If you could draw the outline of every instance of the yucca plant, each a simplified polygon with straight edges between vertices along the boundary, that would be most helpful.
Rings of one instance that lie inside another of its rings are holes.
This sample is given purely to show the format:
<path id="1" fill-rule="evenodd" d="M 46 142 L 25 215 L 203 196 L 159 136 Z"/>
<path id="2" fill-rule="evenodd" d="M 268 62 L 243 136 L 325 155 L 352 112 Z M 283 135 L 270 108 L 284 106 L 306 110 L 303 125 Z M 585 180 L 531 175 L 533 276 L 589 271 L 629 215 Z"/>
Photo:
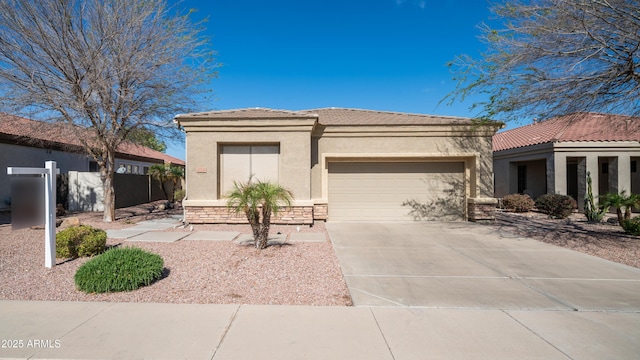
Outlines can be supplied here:
<path id="1" fill-rule="evenodd" d="M 251 227 L 255 241 L 255 245 L 257 249 L 264 249 L 267 245 L 271 217 L 272 213 L 277 214 L 282 204 L 287 207 L 291 206 L 293 196 L 291 192 L 280 185 L 275 183 L 260 181 L 253 182 L 250 180 L 246 182 L 238 182 L 234 181 L 233 189 L 227 194 L 227 207 L 232 211 L 245 214 Z"/>

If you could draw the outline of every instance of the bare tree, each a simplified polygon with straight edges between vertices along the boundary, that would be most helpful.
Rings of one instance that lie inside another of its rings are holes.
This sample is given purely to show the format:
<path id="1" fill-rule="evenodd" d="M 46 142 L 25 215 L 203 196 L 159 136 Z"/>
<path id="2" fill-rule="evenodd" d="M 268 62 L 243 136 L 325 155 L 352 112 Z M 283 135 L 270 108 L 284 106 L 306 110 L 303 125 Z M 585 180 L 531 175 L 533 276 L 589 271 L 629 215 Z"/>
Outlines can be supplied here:
<path id="1" fill-rule="evenodd" d="M 193 110 L 194 101 L 204 90 L 203 84 L 215 74 L 212 51 L 208 48 L 208 40 L 202 36 L 202 24 L 193 21 L 189 12 L 185 12 L 176 7 L 169 7 L 166 0 L 2 0 L 0 4 L 0 105 L 9 111 L 66 123 L 86 150 L 98 163 L 103 181 L 105 210 L 104 221 L 111 221 L 115 218 L 113 185 L 114 157 L 117 148 L 134 132 L 143 129 L 166 135 L 178 129 L 170 122 L 175 114 Z"/>
<path id="2" fill-rule="evenodd" d="M 507 0 L 500 4 L 495 4 L 490 8 L 501 24 L 499 28 L 493 28 L 485 24 L 481 25 L 481 39 L 488 47 L 479 60 L 467 55 L 459 56 L 449 64 L 459 85 L 447 98 L 452 101 L 460 100 L 471 94 L 482 94 L 488 96 L 489 101 L 473 104 L 483 117 L 505 120 L 512 120 L 517 118 L 548 117 L 580 111 L 596 111 L 635 115 L 640 114 L 640 2 L 633 0 Z"/>

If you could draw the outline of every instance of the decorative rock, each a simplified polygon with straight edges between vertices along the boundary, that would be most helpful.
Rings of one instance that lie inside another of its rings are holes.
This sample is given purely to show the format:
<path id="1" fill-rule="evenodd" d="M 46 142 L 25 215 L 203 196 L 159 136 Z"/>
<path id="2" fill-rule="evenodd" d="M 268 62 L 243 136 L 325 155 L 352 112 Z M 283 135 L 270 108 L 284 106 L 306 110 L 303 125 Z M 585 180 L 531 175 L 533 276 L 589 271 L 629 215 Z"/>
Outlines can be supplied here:
<path id="1" fill-rule="evenodd" d="M 156 204 L 152 210 L 152 212 L 160 211 L 164 211 L 170 209 L 171 209 L 171 203 L 167 201 L 162 201 L 164 202 L 158 202 L 160 203 Z"/>
<path id="2" fill-rule="evenodd" d="M 71 217 L 64 219 L 60 225 L 60 228 L 63 229 L 74 226 L 78 226 L 80 225 L 80 221 L 78 217 Z"/>

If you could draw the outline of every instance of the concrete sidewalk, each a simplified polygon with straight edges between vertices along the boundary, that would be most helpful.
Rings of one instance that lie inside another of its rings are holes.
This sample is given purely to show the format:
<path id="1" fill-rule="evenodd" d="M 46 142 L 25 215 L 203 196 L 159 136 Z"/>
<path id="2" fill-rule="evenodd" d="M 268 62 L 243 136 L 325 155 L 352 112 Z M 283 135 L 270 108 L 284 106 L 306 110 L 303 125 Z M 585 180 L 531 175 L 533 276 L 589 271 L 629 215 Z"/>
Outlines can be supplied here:
<path id="1" fill-rule="evenodd" d="M 600 312 L 450 309 L 394 307 L 325 307 L 173 304 L 52 302 L 0 301 L 0 358 L 39 359 L 267 359 L 626 359 L 637 359 L 640 352 L 640 314 L 623 312 L 607 313 Z"/>

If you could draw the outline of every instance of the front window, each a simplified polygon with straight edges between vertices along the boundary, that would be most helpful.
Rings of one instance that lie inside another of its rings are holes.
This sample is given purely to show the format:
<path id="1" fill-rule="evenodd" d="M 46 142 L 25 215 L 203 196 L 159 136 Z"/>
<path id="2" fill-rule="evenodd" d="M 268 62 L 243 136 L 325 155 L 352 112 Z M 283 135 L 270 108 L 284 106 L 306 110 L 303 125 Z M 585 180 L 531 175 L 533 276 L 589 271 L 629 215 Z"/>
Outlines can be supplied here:
<path id="1" fill-rule="evenodd" d="M 222 197 L 233 188 L 233 181 L 244 182 L 250 179 L 255 180 L 278 182 L 279 176 L 279 145 L 225 145 L 221 147 L 220 156 L 220 193 Z"/>

